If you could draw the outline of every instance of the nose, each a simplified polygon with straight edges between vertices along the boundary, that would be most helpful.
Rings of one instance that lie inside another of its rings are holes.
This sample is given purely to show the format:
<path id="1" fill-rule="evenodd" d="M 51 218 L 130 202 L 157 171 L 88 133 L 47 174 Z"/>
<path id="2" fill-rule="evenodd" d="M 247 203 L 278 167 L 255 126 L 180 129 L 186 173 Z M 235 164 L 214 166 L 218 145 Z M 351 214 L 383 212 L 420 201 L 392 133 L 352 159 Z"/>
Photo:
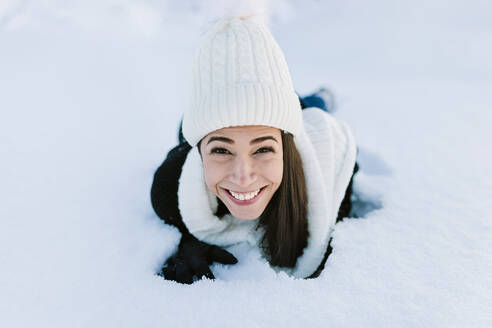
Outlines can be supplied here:
<path id="1" fill-rule="evenodd" d="M 232 171 L 230 178 L 231 178 L 231 182 L 241 187 L 247 187 L 254 183 L 257 178 L 257 173 L 256 175 L 254 164 L 252 160 L 248 158 L 238 156 L 234 161 Z"/>

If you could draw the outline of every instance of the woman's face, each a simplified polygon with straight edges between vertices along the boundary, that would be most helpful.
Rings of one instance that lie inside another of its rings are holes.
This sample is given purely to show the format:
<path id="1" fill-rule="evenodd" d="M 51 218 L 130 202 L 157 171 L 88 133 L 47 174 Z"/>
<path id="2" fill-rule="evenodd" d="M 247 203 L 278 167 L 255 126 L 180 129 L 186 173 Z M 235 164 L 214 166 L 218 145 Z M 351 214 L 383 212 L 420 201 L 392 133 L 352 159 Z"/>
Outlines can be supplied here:
<path id="1" fill-rule="evenodd" d="M 202 139 L 200 146 L 203 164 L 205 180 L 208 188 L 224 203 L 234 217 L 244 220 L 252 220 L 257 218 L 261 215 L 282 181 L 283 167 L 283 150 L 280 130 L 272 127 L 262 126 L 236 126 L 213 131 Z"/>

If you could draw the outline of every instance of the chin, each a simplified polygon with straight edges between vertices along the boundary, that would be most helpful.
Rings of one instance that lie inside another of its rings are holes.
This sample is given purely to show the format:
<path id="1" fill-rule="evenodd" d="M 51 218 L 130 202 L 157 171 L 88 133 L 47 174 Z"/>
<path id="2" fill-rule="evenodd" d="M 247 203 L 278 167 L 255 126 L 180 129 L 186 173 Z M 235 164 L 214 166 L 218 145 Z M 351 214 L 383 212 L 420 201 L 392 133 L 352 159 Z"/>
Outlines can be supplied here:
<path id="1" fill-rule="evenodd" d="M 234 204 L 224 203 L 228 209 L 231 214 L 231 215 L 240 220 L 249 220 L 249 221 L 258 219 L 261 215 L 263 211 L 264 210 L 252 209 L 249 211 L 245 210 L 241 211 L 237 211 L 237 206 L 234 206 Z"/>
<path id="2" fill-rule="evenodd" d="M 254 220 L 259 218 L 261 214 L 261 213 L 257 215 L 247 215 L 235 214 L 235 213 L 231 211 L 231 214 L 236 218 L 240 220 Z"/>

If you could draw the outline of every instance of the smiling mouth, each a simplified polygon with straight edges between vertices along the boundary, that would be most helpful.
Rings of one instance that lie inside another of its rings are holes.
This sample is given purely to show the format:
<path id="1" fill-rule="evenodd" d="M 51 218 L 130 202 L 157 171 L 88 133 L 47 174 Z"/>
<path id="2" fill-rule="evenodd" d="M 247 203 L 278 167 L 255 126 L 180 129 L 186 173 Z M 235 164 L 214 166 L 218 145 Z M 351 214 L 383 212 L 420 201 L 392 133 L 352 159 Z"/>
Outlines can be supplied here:
<path id="1" fill-rule="evenodd" d="M 230 198 L 235 202 L 238 203 L 249 204 L 254 202 L 262 193 L 262 191 L 267 187 L 265 186 L 261 188 L 251 192 L 241 193 L 235 192 L 231 190 L 223 188 L 227 193 Z"/>

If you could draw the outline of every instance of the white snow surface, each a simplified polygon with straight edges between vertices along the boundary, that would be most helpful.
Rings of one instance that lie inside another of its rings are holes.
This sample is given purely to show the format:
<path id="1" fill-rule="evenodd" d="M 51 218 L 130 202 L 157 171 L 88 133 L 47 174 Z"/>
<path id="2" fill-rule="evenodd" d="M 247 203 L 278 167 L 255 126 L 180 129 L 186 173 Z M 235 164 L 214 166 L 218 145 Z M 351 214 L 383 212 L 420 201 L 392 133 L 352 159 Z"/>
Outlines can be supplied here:
<path id="1" fill-rule="evenodd" d="M 271 28 L 286 56 L 297 91 L 304 95 L 323 85 L 332 89 L 338 102 L 335 116 L 349 123 L 358 142 L 360 170 L 353 184 L 359 204 L 373 209 L 360 218 L 347 218 L 335 227 L 332 253 L 320 278 L 310 280 L 295 279 L 274 272 L 255 250 L 241 244 L 228 248 L 240 261 L 234 266 L 212 265 L 216 280 L 203 280 L 187 286 L 164 280 L 154 274 L 177 247 L 179 233 L 156 217 L 149 202 L 153 173 L 176 143 L 177 127 L 187 100 L 191 59 L 201 36 L 220 1 L 119 1 L 3 0 L 0 4 L 0 327 L 343 327 L 492 327 L 492 154 L 492 37 L 491 2 L 478 0 L 462 1 L 425 0 L 407 1 L 270 1 L 267 6 Z"/>

